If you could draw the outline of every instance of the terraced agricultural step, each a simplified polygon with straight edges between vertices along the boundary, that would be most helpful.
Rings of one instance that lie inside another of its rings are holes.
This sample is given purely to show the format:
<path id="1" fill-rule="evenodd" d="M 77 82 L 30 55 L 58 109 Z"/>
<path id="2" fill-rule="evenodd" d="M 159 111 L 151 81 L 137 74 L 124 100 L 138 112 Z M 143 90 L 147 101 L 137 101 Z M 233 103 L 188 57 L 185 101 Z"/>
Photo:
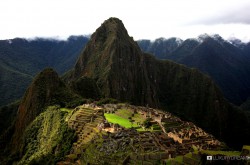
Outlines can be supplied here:
<path id="1" fill-rule="evenodd" d="M 79 112 L 89 113 L 93 113 L 97 111 L 96 110 L 88 109 L 80 109 Z"/>
<path id="2" fill-rule="evenodd" d="M 75 130 L 80 130 L 84 129 L 84 128 L 86 125 L 86 123 L 79 123 L 75 128 L 77 129 Z"/>
<path id="3" fill-rule="evenodd" d="M 99 123 L 105 119 L 101 116 L 99 116 L 103 114 L 98 112 L 97 110 L 81 108 L 72 114 L 72 115 L 68 121 L 68 125 L 76 131 L 77 137 L 77 142 L 73 144 L 72 149 L 74 153 L 78 153 L 84 144 L 86 144 L 93 139 L 93 138 L 98 131 L 96 128 Z M 89 121 L 93 120 L 92 121 L 92 122 Z"/>
<path id="4" fill-rule="evenodd" d="M 86 119 L 89 120 L 92 115 L 93 114 L 89 115 L 84 114 L 85 115 L 80 116 L 77 116 L 77 120 L 82 119 L 82 120 Z"/>
<path id="5" fill-rule="evenodd" d="M 77 118 L 88 118 L 92 116 L 92 114 L 81 114 L 83 115 L 78 115 Z"/>
<path id="6" fill-rule="evenodd" d="M 96 118 L 95 117 L 94 122 L 98 122 L 98 123 L 103 121 L 104 119 L 100 117 L 101 118 Z"/>
<path id="7" fill-rule="evenodd" d="M 86 124 L 87 123 L 81 123 L 83 124 L 79 124 L 75 127 L 78 131 L 79 130 L 85 129 L 84 128 Z"/>
<path id="8" fill-rule="evenodd" d="M 97 127 L 97 123 L 86 123 L 84 127 L 84 128 L 88 129 L 92 129 L 96 127 Z"/>
<path id="9" fill-rule="evenodd" d="M 92 128 L 97 127 L 97 124 L 95 123 L 88 123 L 84 126 L 87 128 Z"/>
<path id="10" fill-rule="evenodd" d="M 94 113 L 96 111 L 94 110 L 86 109 L 82 109 L 77 112 L 86 113 Z"/>

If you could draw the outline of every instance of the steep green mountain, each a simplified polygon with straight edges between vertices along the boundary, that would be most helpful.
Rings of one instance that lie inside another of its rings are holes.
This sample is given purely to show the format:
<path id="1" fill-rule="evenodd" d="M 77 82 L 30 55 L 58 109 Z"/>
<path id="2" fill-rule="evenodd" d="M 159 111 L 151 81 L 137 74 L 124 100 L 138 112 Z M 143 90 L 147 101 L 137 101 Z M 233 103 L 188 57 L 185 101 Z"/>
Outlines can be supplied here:
<path id="1" fill-rule="evenodd" d="M 202 35 L 197 39 L 188 39 L 181 43 L 179 46 L 169 53 L 159 52 L 156 48 L 154 52 L 145 49 L 145 44 L 142 48 L 144 51 L 153 53 L 157 58 L 164 57 L 160 59 L 169 59 L 179 63 L 187 65 L 189 67 L 193 67 L 198 69 L 204 73 L 209 75 L 221 89 L 225 97 L 231 102 L 237 105 L 239 105 L 246 101 L 246 100 L 250 95 L 250 60 L 249 56 L 248 45 L 243 44 L 238 41 L 233 41 L 228 42 L 223 39 L 218 35 L 211 36 L 207 35 Z M 154 50 L 152 47 L 151 50 Z"/>
<path id="2" fill-rule="evenodd" d="M 152 106 L 157 106 L 158 103 L 153 85 L 149 80 L 144 57 L 139 47 L 128 34 L 127 31 L 121 21 L 115 18 L 112 18 L 105 21 L 96 31 L 93 35 L 78 59 L 74 69 L 65 76 L 65 80 L 71 84 L 73 84 L 81 78 L 88 78 L 93 80 L 100 90 L 101 96 L 115 98 L 121 101 L 128 101 L 134 104 L 148 104 Z"/>
<path id="3" fill-rule="evenodd" d="M 17 116 L 14 125 L 13 130 L 13 134 L 10 145 L 12 153 L 19 152 L 21 151 L 22 144 L 21 141 L 25 130 L 32 121 L 35 120 L 38 115 L 44 111 L 47 106 L 51 105 L 55 105 L 64 106 L 75 100 L 79 99 L 79 97 L 70 91 L 60 79 L 57 73 L 52 69 L 49 68 L 44 70 L 36 76 L 32 83 L 27 90 L 19 106 Z"/>
<path id="4" fill-rule="evenodd" d="M 160 107 L 179 115 L 183 118 L 190 120 L 214 135 L 218 138 L 227 142 L 230 146 L 237 147 L 241 147 L 243 143 L 248 143 L 249 136 L 249 120 L 244 112 L 233 107 L 223 98 L 223 95 L 211 79 L 197 70 L 188 68 L 170 61 L 163 61 L 157 60 L 152 56 L 141 52 L 137 44 L 128 34 L 121 21 L 116 18 L 110 18 L 103 23 L 96 31 L 93 35 L 78 59 L 74 69 L 64 76 L 64 81 L 71 85 L 82 78 L 92 79 L 95 84 L 100 90 L 102 97 L 111 97 L 123 101 L 127 101 L 139 105 L 148 105 L 154 107 Z M 81 86 L 80 82 L 77 86 Z"/>
<path id="5" fill-rule="evenodd" d="M 61 74 L 70 69 L 74 64 L 76 60 L 78 55 L 88 40 L 88 38 L 81 36 L 71 36 L 65 41 L 59 41 L 51 39 L 44 39 L 38 38 L 33 40 L 29 40 L 18 38 L 10 40 L 1 40 L 0 43 L 0 91 L 1 95 L 0 100 L 0 106 L 2 106 L 12 102 L 20 98 L 24 94 L 25 90 L 31 82 L 35 75 L 46 67 L 52 67 L 60 74 Z"/>

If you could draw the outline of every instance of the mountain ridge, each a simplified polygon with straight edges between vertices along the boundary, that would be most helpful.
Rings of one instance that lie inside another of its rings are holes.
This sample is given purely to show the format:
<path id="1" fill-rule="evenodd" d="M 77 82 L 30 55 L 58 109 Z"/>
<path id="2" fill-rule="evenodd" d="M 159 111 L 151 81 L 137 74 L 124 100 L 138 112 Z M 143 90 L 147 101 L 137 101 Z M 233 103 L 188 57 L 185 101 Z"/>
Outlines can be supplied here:
<path id="1" fill-rule="evenodd" d="M 182 42 L 182 44 L 171 52 L 164 55 L 164 50 L 169 48 L 161 47 L 162 51 L 151 51 L 157 58 L 173 60 L 174 61 L 188 66 L 197 68 L 204 73 L 210 75 L 216 83 L 221 89 L 225 97 L 231 102 L 237 105 L 239 105 L 246 101 L 249 96 L 250 82 L 249 78 L 250 72 L 250 63 L 248 47 L 249 44 L 240 44 L 238 47 L 230 41 L 227 41 L 218 35 L 211 36 L 206 34 L 198 36 L 198 39 L 188 39 Z M 143 46 L 142 40 L 141 42 L 140 40 L 142 49 L 147 51 L 147 47 L 151 46 Z"/>
<path id="2" fill-rule="evenodd" d="M 78 55 L 82 49 L 84 45 L 88 40 L 88 38 L 81 36 L 71 36 L 65 41 L 61 41 L 50 39 L 37 38 L 30 40 L 20 38 L 16 38 L 11 40 L 0 40 L 0 93 L 3 95 L 0 99 L 0 106 L 6 105 L 16 100 L 21 98 L 29 84 L 31 83 L 34 76 L 47 67 L 52 67 L 60 74 L 62 74 L 74 65 L 76 59 Z M 15 83 L 17 81 L 20 83 Z"/>

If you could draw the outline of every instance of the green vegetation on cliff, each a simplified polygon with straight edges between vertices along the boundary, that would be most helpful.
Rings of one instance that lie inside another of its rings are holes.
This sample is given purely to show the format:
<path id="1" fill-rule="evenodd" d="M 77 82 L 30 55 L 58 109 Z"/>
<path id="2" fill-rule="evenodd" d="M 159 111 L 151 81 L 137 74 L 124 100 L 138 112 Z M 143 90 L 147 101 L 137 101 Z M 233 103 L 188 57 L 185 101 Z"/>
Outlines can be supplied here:
<path id="1" fill-rule="evenodd" d="M 67 117 L 68 111 L 62 110 L 56 106 L 50 106 L 33 121 L 27 128 L 22 139 L 22 151 L 21 149 L 22 159 L 17 164 L 55 164 L 56 161 L 62 160 L 65 155 L 69 153 L 72 143 L 75 138 L 74 131 L 68 128 L 67 124 L 65 121 L 66 115 Z"/>
<path id="2" fill-rule="evenodd" d="M 18 112 L 14 128 L 14 134 L 11 140 L 11 148 L 12 152 L 16 151 L 20 149 L 20 139 L 23 135 L 25 129 L 38 115 L 44 111 L 47 106 L 52 105 L 59 105 L 63 107 L 81 98 L 72 92 L 61 80 L 56 72 L 52 68 L 47 68 L 36 76 L 29 88 L 27 90 L 22 100 L 18 109 Z"/>

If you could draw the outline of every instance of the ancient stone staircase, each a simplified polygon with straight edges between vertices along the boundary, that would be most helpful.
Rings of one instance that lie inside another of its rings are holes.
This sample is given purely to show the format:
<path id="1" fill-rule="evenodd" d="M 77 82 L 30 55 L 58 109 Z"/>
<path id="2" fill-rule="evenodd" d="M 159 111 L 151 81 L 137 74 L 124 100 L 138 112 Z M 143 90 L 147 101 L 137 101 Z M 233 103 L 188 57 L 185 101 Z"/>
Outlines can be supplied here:
<path id="1" fill-rule="evenodd" d="M 87 107 L 80 106 L 79 108 L 78 106 L 68 121 L 68 126 L 76 131 L 77 137 L 77 141 L 74 143 L 73 144 L 71 152 L 73 154 L 80 154 L 82 151 L 84 145 L 85 145 L 92 140 L 94 136 L 98 133 L 97 125 L 104 120 L 103 114 L 103 110 L 99 109 L 85 108 Z"/>

